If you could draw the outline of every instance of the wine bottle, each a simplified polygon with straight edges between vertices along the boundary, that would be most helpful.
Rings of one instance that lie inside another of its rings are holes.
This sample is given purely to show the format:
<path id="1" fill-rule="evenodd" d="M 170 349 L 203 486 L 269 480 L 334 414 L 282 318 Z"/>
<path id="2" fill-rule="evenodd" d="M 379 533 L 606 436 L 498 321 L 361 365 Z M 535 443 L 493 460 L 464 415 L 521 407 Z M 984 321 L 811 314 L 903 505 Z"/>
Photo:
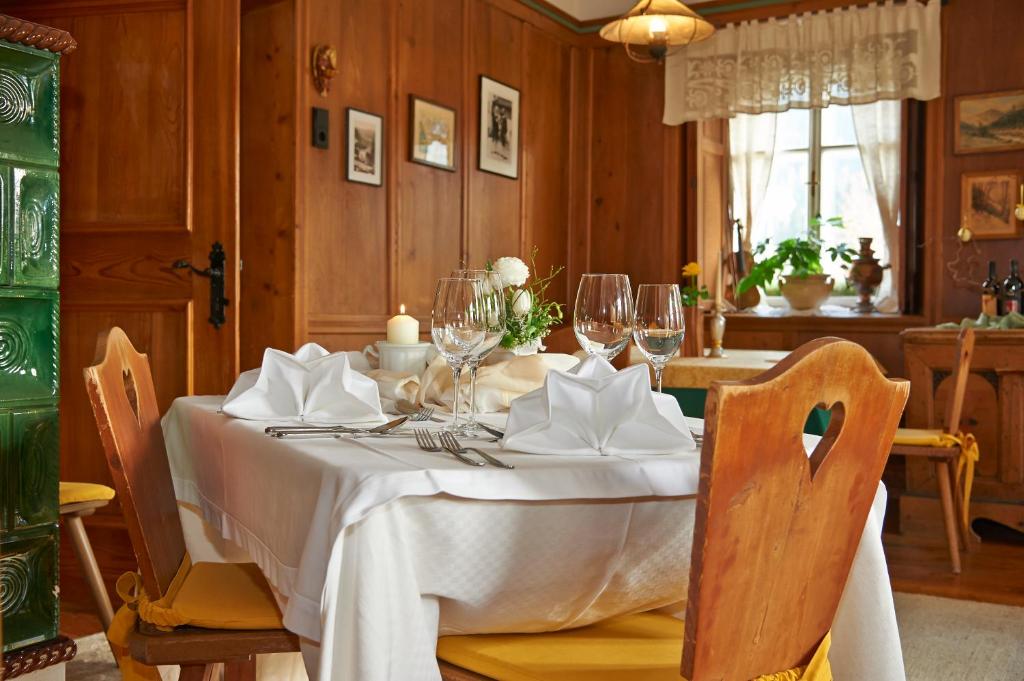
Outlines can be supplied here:
<path id="1" fill-rule="evenodd" d="M 988 268 L 988 277 L 982 284 L 982 313 L 989 316 L 997 316 L 1001 314 L 1001 301 L 1000 299 L 1001 287 L 996 274 L 996 263 L 993 261 L 989 261 Z"/>
<path id="2" fill-rule="evenodd" d="M 1010 275 L 1003 281 L 1003 314 L 1009 314 L 1013 312 L 1020 313 L 1024 313 L 1024 282 L 1020 277 L 1018 260 L 1014 259 L 1010 261 Z"/>

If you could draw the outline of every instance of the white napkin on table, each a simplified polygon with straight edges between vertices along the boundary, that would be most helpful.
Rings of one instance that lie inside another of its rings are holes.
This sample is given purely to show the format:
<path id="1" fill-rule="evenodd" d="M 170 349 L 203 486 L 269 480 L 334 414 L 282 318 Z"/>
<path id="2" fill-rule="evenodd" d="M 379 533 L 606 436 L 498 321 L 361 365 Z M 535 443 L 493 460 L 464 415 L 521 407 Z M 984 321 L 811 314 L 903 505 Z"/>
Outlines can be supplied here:
<path id="1" fill-rule="evenodd" d="M 234 417 L 255 420 L 268 420 L 294 418 L 311 421 L 358 423 L 383 423 L 385 419 L 382 411 L 376 382 L 356 370 L 349 352 L 330 353 L 316 343 L 308 343 L 293 354 L 269 348 L 265 351 L 261 368 L 242 373 L 222 404 L 222 412 Z"/>
<path id="2" fill-rule="evenodd" d="M 570 371 L 550 371 L 543 387 L 520 398 L 512 403 L 502 448 L 529 453 L 583 455 L 663 454 L 675 453 L 696 447 L 675 397 L 652 393 L 647 365 L 635 365 L 618 373 L 604 358 L 590 356 Z"/>

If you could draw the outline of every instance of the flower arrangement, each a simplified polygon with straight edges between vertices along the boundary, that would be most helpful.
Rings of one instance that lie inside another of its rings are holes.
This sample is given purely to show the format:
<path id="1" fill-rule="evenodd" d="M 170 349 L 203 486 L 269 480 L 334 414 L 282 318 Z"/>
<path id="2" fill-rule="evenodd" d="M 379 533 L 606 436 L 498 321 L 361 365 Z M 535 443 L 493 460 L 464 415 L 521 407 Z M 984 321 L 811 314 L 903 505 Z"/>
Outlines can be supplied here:
<path id="1" fill-rule="evenodd" d="M 698 262 L 689 262 L 683 268 L 681 273 L 683 281 L 683 285 L 680 290 L 682 305 L 686 307 L 693 307 L 698 305 L 700 300 L 708 299 L 709 295 L 706 285 L 698 285 L 698 278 L 702 271 Z"/>
<path id="2" fill-rule="evenodd" d="M 505 288 L 506 314 L 506 331 L 500 345 L 518 355 L 532 354 L 544 348 L 542 341 L 550 332 L 551 327 L 561 322 L 563 318 L 562 306 L 556 302 L 545 300 L 545 293 L 551 282 L 564 268 L 551 268 L 548 275 L 527 285 L 531 272 L 536 269 L 537 248 L 533 250 L 529 267 L 523 260 L 516 257 L 501 257 L 492 263 L 488 261 L 486 268 L 500 276 Z"/>

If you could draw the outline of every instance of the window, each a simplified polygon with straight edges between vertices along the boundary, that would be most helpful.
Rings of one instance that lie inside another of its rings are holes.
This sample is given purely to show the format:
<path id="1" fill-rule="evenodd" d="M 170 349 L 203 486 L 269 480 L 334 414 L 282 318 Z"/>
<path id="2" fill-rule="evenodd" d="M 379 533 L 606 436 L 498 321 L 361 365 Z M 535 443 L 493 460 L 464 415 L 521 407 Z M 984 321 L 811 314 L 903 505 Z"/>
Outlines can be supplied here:
<path id="1" fill-rule="evenodd" d="M 841 263 L 833 263 L 824 249 L 842 243 L 857 248 L 857 237 L 873 237 L 876 256 L 884 263 L 888 262 L 882 223 L 875 198 L 866 178 L 857 144 L 852 113 L 849 107 L 833 105 L 824 109 L 808 110 L 790 110 L 777 116 L 774 151 L 766 193 L 753 219 L 751 243 L 755 245 L 767 239 L 773 244 L 790 237 L 806 237 L 814 228 L 810 226 L 810 218 L 819 217 L 823 220 L 818 232 L 823 243 L 822 262 L 824 269 L 836 279 L 835 295 L 853 295 Z M 835 217 L 843 218 L 844 228 L 838 228 L 823 221 Z"/>

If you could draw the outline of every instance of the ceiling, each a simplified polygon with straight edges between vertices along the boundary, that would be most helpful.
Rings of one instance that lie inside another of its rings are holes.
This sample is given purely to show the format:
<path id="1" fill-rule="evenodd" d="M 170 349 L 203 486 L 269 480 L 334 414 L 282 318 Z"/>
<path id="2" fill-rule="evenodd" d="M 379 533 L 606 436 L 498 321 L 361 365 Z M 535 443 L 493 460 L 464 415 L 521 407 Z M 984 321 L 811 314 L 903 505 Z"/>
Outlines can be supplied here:
<path id="1" fill-rule="evenodd" d="M 636 0 L 547 0 L 548 4 L 553 6 L 581 22 L 621 15 L 633 5 Z M 683 0 L 686 5 L 694 6 L 711 0 Z"/>

